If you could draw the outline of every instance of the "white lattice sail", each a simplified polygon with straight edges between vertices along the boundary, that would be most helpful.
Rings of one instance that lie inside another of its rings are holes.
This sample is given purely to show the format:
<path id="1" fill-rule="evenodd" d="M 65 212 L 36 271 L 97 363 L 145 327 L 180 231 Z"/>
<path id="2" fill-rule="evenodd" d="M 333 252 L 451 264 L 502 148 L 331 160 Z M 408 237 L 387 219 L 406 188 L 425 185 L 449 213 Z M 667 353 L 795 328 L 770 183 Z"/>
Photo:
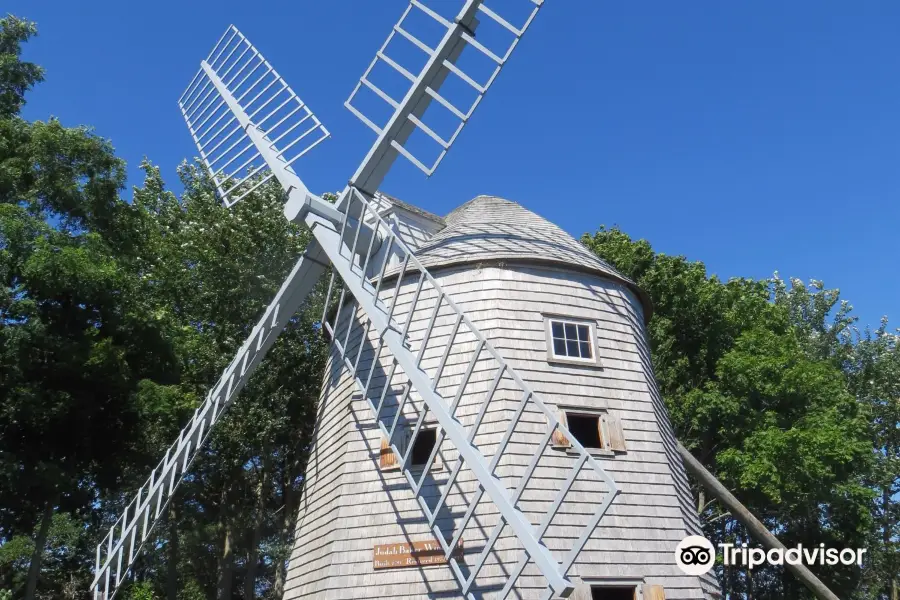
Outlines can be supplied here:
<path id="1" fill-rule="evenodd" d="M 274 176 L 264 156 L 265 152 L 271 152 L 284 168 L 294 173 L 293 164 L 329 136 L 328 130 L 278 73 L 237 28 L 231 25 L 212 50 L 179 100 L 179 106 L 202 159 L 209 171 L 222 201 L 230 207 Z M 257 129 L 267 143 L 263 149 L 257 146 L 247 133 L 250 127 Z M 214 83 L 216 77 L 232 97 L 226 99 Z M 236 104 L 244 112 L 244 118 L 238 118 L 229 102 Z"/>
<path id="2" fill-rule="evenodd" d="M 345 106 L 385 142 L 380 146 L 377 141 L 365 164 L 377 171 L 383 153 L 387 158 L 386 163 L 390 165 L 398 152 L 428 176 L 434 173 L 531 24 L 543 4 L 543 0 L 520 0 L 494 1 L 467 0 L 455 17 L 440 14 L 447 4 L 439 1 L 412 0 L 350 94 Z M 379 107 L 370 103 L 363 107 L 356 104 L 361 91 L 367 91 L 392 110 L 390 118 L 381 120 L 374 116 Z M 490 42 L 479 39 L 480 18 L 502 32 L 490 36 Z M 352 178 L 352 183 L 372 195 L 378 188 L 364 176 Z M 380 67 L 400 77 L 401 83 L 388 89 L 386 75 L 378 75 Z M 430 24 L 442 32 L 433 48 L 425 38 Z M 471 94 L 457 93 L 450 97 L 445 90 L 455 84 L 466 86 Z M 413 52 L 391 52 L 397 41 L 406 41 Z M 519 24 L 514 24 L 503 16 L 516 7 Z M 423 142 L 411 148 L 408 141 L 417 132 L 423 135 Z M 488 68 L 473 69 L 480 58 L 487 62 Z M 467 52 L 474 57 L 465 61 Z"/>

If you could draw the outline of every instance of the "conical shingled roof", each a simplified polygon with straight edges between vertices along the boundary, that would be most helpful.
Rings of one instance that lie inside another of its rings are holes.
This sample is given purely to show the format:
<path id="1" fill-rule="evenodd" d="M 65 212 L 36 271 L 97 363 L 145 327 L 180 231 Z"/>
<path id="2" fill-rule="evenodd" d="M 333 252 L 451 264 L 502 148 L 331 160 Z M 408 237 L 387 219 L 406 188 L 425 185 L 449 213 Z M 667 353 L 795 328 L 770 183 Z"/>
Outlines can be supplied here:
<path id="1" fill-rule="evenodd" d="M 600 274 L 623 283 L 636 293 L 644 307 L 645 319 L 649 319 L 652 308 L 648 296 L 637 285 L 591 252 L 561 228 L 514 202 L 493 196 L 482 195 L 460 206 L 445 217 L 446 227 L 437 233 L 414 253 L 425 268 L 450 266 L 476 262 L 505 261 L 546 263 Z"/>

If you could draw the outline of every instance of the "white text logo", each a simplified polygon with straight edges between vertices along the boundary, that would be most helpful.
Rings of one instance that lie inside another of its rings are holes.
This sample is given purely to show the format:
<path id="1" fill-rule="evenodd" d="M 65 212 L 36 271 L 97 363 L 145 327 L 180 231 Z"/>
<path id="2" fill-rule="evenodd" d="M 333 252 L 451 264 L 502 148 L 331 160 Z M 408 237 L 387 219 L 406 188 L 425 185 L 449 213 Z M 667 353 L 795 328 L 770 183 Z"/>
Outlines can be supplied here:
<path id="1" fill-rule="evenodd" d="M 723 549 L 723 561 L 725 566 L 742 565 L 752 569 L 765 563 L 773 565 L 796 564 L 835 566 L 839 563 L 846 565 L 856 564 L 862 567 L 863 557 L 867 550 L 846 548 L 839 550 L 835 548 L 825 548 L 824 543 L 812 548 L 805 547 L 801 544 L 793 548 L 776 548 L 766 551 L 761 548 L 748 548 L 745 543 L 738 546 L 732 544 L 720 543 L 719 547 Z"/>
<path id="2" fill-rule="evenodd" d="M 803 564 L 807 565 L 834 566 L 838 564 L 863 566 L 863 557 L 867 550 L 847 548 L 842 549 L 826 548 L 824 542 L 817 547 L 804 547 L 801 543 L 793 548 L 774 548 L 767 551 L 761 548 L 750 548 L 745 544 L 721 543 L 717 546 L 722 550 L 723 566 L 743 566 L 751 570 L 763 564 L 778 565 L 794 565 Z M 716 555 L 715 548 L 709 540 L 700 536 L 688 536 L 679 543 L 675 551 L 676 564 L 687 575 L 704 575 L 714 566 Z"/>

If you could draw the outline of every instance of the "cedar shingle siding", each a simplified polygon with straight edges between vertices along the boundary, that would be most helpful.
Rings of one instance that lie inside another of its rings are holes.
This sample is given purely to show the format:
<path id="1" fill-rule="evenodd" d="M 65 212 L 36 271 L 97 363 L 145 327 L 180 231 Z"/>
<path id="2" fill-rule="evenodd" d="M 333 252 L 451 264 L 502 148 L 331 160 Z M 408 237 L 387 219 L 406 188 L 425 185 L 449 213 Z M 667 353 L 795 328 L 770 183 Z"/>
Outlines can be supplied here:
<path id="1" fill-rule="evenodd" d="M 711 575 L 700 578 L 683 575 L 674 564 L 674 547 L 685 535 L 700 533 L 684 468 L 674 450 L 674 435 L 653 380 L 643 322 L 650 309 L 642 292 L 559 228 L 514 203 L 483 195 L 457 209 L 444 220 L 400 205 L 394 207 L 398 227 L 433 276 L 519 373 L 547 402 L 603 413 L 609 450 L 596 456 L 622 490 L 592 535 L 570 574 L 592 583 L 604 578 L 633 582 L 638 589 L 660 591 L 667 600 L 711 598 L 716 585 Z M 427 525 L 399 469 L 386 469 L 383 437 L 346 371 L 332 356 L 322 388 L 317 429 L 307 472 L 284 599 L 461 598 L 448 566 L 373 570 L 373 545 L 428 539 Z M 547 361 L 546 313 L 590 320 L 595 324 L 600 365 L 552 364 Z M 597 483 L 580 482 L 571 490 L 545 540 L 551 551 L 567 550 L 603 495 Z M 537 525 L 573 459 L 564 448 L 547 448 L 519 507 Z M 525 414 L 496 473 L 513 489 L 548 426 L 543 414 Z M 486 456 L 503 433 L 518 399 L 500 388 L 475 439 Z M 514 536 L 506 530 L 478 580 L 479 585 L 501 584 L 520 556 Z M 475 491 L 474 477 L 463 470 L 437 523 L 445 530 L 461 519 L 465 504 Z M 498 516 L 483 500 L 464 536 L 467 561 L 470 565 Z M 494 372 L 476 369 L 456 414 L 465 426 L 471 423 Z M 473 348 L 473 342 L 460 337 L 451 352 L 437 391 L 451 398 L 469 360 L 458 355 Z M 425 496 L 433 499 L 455 463 L 455 454 L 445 440 L 441 450 L 441 466 L 426 474 Z M 528 566 L 511 598 L 538 598 L 546 585 L 535 567 Z M 435 300 L 422 297 L 409 332 L 414 349 L 423 335 Z M 401 285 L 397 315 L 408 305 L 418 276 L 411 273 Z M 381 394 L 390 362 L 383 357 L 377 365 L 371 393 Z M 391 400 L 402 393 L 399 376 L 387 394 L 386 420 L 393 420 Z M 448 335 L 453 320 L 438 317 L 433 336 Z M 368 373 L 375 352 L 364 346 L 360 372 Z M 440 360 L 440 352 L 426 352 L 422 362 L 426 370 Z M 414 423 L 417 414 L 404 412 L 400 422 Z M 358 335 L 348 343 L 351 356 L 360 343 Z M 385 284 L 382 295 L 389 299 L 394 287 Z"/>

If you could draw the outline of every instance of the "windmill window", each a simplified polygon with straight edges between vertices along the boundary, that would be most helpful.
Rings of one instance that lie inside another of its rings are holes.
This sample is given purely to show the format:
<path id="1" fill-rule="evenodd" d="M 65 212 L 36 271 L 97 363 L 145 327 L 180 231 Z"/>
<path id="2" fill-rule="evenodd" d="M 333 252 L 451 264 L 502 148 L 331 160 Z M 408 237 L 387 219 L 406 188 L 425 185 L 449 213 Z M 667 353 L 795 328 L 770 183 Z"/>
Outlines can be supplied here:
<path id="1" fill-rule="evenodd" d="M 614 587 L 592 586 L 590 600 L 636 600 L 636 587 Z"/>
<path id="2" fill-rule="evenodd" d="M 422 469 L 428 461 L 437 442 L 437 428 L 429 427 L 420 430 L 410 452 L 407 465 L 407 469 Z M 383 471 L 390 471 L 399 470 L 400 466 L 399 458 L 390 446 L 386 437 L 382 435 L 380 452 L 378 458 L 379 468 Z M 442 470 L 443 466 L 440 455 L 437 455 L 431 466 L 431 470 Z M 401 458 L 408 447 L 409 439 L 407 435 L 405 442 L 398 445 Z"/>
<path id="3" fill-rule="evenodd" d="M 569 600 L 665 600 L 665 594 L 663 586 L 642 584 L 636 580 L 623 579 L 611 580 L 583 583 L 577 583 Z"/>
<path id="4" fill-rule="evenodd" d="M 561 426 L 569 431 L 565 434 L 562 428 L 556 428 L 552 434 L 551 442 L 552 448 L 574 451 L 568 435 L 573 438 L 588 451 L 595 454 L 611 455 L 626 451 L 625 435 L 622 421 L 618 416 L 607 411 L 597 411 L 586 408 L 560 408 L 557 417 Z"/>
<path id="5" fill-rule="evenodd" d="M 603 447 L 600 430 L 600 419 L 599 415 L 590 416 L 589 415 L 567 414 L 568 427 L 573 437 L 585 448 L 602 449 Z"/>
<path id="6" fill-rule="evenodd" d="M 563 362 L 589 364 L 597 364 L 595 325 L 592 321 L 563 318 L 550 317 L 546 318 L 548 342 L 548 360 L 552 362 Z"/>
<path id="7" fill-rule="evenodd" d="M 410 464 L 414 467 L 423 467 L 428 461 L 436 443 L 437 434 L 436 429 L 421 429 L 416 437 L 410 456 Z"/>

